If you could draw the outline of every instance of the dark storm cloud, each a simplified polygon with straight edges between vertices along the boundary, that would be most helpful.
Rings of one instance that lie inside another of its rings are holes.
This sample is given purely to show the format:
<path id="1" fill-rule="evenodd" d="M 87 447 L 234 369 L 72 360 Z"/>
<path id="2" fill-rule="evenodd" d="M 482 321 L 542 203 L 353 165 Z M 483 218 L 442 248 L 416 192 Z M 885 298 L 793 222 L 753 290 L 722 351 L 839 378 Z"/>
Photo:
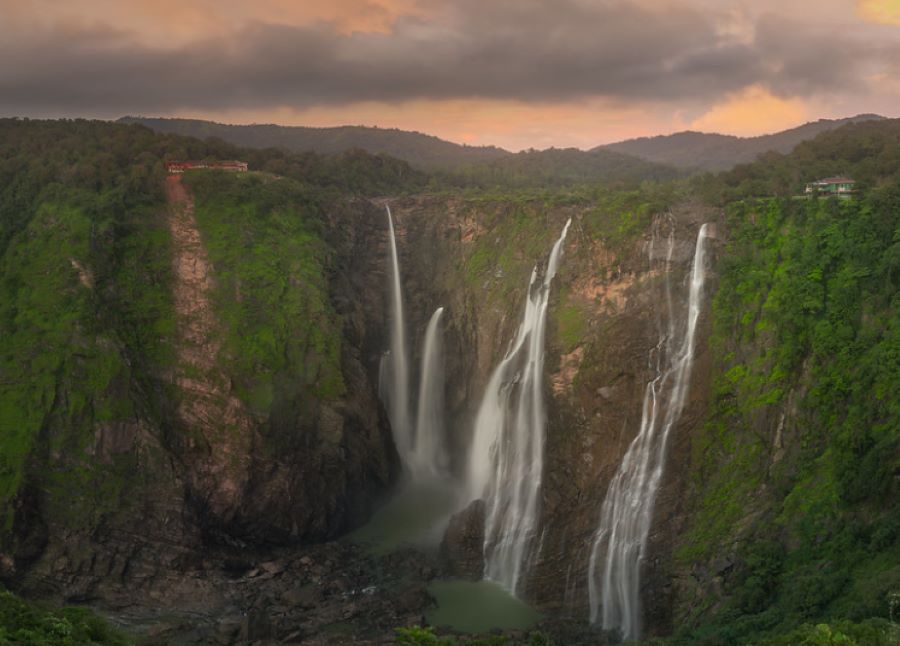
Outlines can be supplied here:
<path id="1" fill-rule="evenodd" d="M 887 54 L 870 43 L 862 43 L 837 33 L 816 32 L 770 19 L 761 20 L 751 43 L 736 42 L 717 32 L 714 16 L 684 7 L 651 10 L 625 2 L 588 4 L 574 0 L 549 3 L 530 0 L 462 1 L 430 20 L 406 17 L 395 24 L 392 34 L 364 33 L 341 34 L 328 23 L 309 27 L 253 24 L 230 36 L 194 42 L 173 50 L 131 43 L 126 35 L 113 29 L 68 30 L 23 35 L 0 44 L 0 108 L 6 111 L 47 109 L 162 112 L 181 108 L 211 109 L 342 104 L 365 100 L 395 101 L 411 99 L 482 98 L 558 101 L 597 95 L 619 100 L 709 99 L 760 82 L 782 95 L 808 94 L 857 83 L 860 64 L 877 62 Z"/>

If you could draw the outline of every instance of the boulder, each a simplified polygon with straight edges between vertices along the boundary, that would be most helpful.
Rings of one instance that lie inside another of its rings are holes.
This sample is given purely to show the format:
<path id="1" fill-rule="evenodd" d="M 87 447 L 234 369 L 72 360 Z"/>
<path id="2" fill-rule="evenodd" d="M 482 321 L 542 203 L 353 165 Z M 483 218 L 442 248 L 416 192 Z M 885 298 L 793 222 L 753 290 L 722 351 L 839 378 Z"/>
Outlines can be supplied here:
<path id="1" fill-rule="evenodd" d="M 483 574 L 484 566 L 483 548 L 484 538 L 485 508 L 484 501 L 479 499 L 473 502 L 467 507 L 453 516 L 450 521 L 440 546 L 440 558 L 443 566 L 449 575 L 469 580 L 480 580 Z"/>

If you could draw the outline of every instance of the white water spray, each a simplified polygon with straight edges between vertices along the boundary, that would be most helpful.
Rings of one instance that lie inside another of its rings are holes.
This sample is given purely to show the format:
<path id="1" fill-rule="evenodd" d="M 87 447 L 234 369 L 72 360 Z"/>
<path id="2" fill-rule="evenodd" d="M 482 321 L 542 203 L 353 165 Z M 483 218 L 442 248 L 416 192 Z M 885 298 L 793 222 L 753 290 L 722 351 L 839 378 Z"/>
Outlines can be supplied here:
<path id="1" fill-rule="evenodd" d="M 426 330 L 421 363 L 420 383 L 416 423 L 412 449 L 409 459 L 409 465 L 414 477 L 438 476 L 446 472 L 447 462 L 447 454 L 444 444 L 444 380 L 443 349 L 441 325 L 443 308 L 439 307 L 432 316 Z"/>
<path id="2" fill-rule="evenodd" d="M 485 565 L 484 576 L 515 593 L 533 550 L 538 522 L 538 501 L 543 469 L 544 434 L 546 422 L 543 387 L 544 345 L 546 317 L 551 282 L 556 274 L 570 220 L 552 249 L 542 281 L 538 281 L 538 267 L 534 268 L 529 283 L 524 315 L 513 344 L 490 378 L 475 423 L 474 437 L 469 457 L 468 490 L 470 498 L 484 498 L 486 505 L 484 550 Z"/>
<path id="3" fill-rule="evenodd" d="M 687 317 L 679 331 L 673 312 L 670 279 L 671 260 L 675 243 L 673 225 L 670 219 L 664 260 L 666 299 L 668 314 L 666 327 L 660 325 L 659 342 L 649 353 L 649 362 L 656 375 L 645 388 L 640 429 L 627 451 L 611 483 L 602 507 L 599 527 L 595 534 L 588 569 L 591 623 L 600 619 L 605 629 L 620 629 L 625 639 L 639 639 L 641 630 L 641 613 L 639 593 L 640 569 L 645 553 L 655 500 L 663 472 L 669 435 L 682 413 L 687 396 L 695 346 L 695 333 L 700 311 L 705 276 L 706 224 L 702 225 L 697 237 L 689 284 Z M 650 248 L 651 266 L 658 255 L 655 247 L 660 241 L 660 223 L 656 221 Z"/>

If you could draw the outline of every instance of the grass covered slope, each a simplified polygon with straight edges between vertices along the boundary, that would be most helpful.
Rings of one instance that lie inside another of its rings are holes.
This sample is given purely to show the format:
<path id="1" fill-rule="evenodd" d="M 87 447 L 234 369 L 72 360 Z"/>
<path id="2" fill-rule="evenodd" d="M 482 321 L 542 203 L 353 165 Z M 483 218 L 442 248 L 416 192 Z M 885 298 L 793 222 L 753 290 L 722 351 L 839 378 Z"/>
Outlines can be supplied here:
<path id="1" fill-rule="evenodd" d="M 345 393 L 340 364 L 340 326 L 329 300 L 327 277 L 332 259 L 322 237 L 322 203 L 296 181 L 253 174 L 245 176 L 206 172 L 187 175 L 185 179 L 195 199 L 197 221 L 216 273 L 213 304 L 226 332 L 224 350 L 237 381 L 240 396 L 255 409 L 269 411 L 275 401 L 307 390 L 317 398 L 333 399 Z"/>
<path id="2" fill-rule="evenodd" d="M 333 254 L 321 237 L 326 210 L 349 195 L 401 190 L 417 178 L 404 163 L 357 153 L 333 158 L 268 151 L 243 151 L 227 144 L 160 135 L 140 126 L 81 121 L 51 122 L 0 119 L 0 550 L 22 568 L 45 553 L 47 545 L 70 531 L 93 540 L 95 532 L 146 520 L 148 538 L 157 519 L 160 533 L 172 532 L 163 521 L 187 504 L 200 516 L 210 513 L 201 485 L 210 474 L 191 471 L 200 455 L 213 452 L 193 421 L 181 419 L 185 403 L 205 388 L 203 378 L 214 372 L 223 397 L 236 399 L 250 421 L 245 440 L 256 444 L 255 453 L 238 458 L 245 464 L 257 504 L 279 468 L 289 474 L 292 460 L 309 459 L 304 477 L 276 483 L 284 490 L 299 487 L 327 460 L 328 468 L 310 494 L 345 476 L 360 486 L 370 474 L 349 459 L 345 470 L 333 457 L 347 391 L 342 360 L 342 326 L 330 304 Z M 279 170 L 304 181 L 262 173 L 239 176 L 210 172 L 193 177 L 200 240 L 212 263 L 210 296 L 215 319 L 208 330 L 218 343 L 205 373 L 185 364 L 179 352 L 187 331 L 173 296 L 177 281 L 172 233 L 164 192 L 166 158 L 249 158 L 252 167 Z M 272 508 L 269 514 L 294 525 L 297 537 L 310 525 L 322 536 L 340 527 L 349 484 L 343 483 L 317 506 L 294 516 Z M 252 506 L 235 516 L 243 498 L 235 493 L 229 515 L 252 526 Z M 331 441 L 314 435 L 321 415 L 328 416 Z M 303 507 L 298 492 L 283 503 Z M 365 435 L 351 453 L 364 452 Z M 290 524 L 279 539 L 292 535 Z M 77 558 L 90 557 L 86 546 Z"/>

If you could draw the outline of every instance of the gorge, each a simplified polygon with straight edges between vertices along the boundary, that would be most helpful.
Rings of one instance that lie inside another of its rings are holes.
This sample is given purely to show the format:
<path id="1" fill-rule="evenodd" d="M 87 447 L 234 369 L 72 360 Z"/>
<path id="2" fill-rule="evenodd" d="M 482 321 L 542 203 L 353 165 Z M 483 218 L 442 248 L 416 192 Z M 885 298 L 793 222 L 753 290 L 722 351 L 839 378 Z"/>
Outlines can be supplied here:
<path id="1" fill-rule="evenodd" d="M 127 633 L 152 643 L 391 643 L 396 629 L 429 623 L 448 640 L 500 628 L 511 643 L 618 643 L 625 638 L 681 643 L 775 643 L 826 626 L 835 633 L 892 639 L 891 599 L 900 584 L 895 501 L 897 433 L 896 178 L 873 163 L 900 148 L 900 127 L 889 121 L 845 125 L 797 154 L 728 173 L 682 181 L 468 189 L 424 179 L 396 160 L 363 154 L 318 159 L 157 134 L 136 125 L 1 121 L 4 160 L 28 148 L 41 163 L 1 192 L 0 353 L 0 581 L 23 598 L 89 606 Z M 833 160 L 850 141 L 883 146 L 858 167 L 868 192 L 851 200 L 796 200 L 776 195 L 781 180 L 809 162 L 850 166 L 857 153 Z M 180 146 L 197 158 L 250 159 L 250 172 L 195 171 L 167 180 L 162 159 Z M 490 604 L 516 596 L 515 621 L 461 628 L 459 598 Z M 491 585 L 502 593 L 477 596 L 471 585 Z M 118 164 L 105 167 L 98 150 L 113 150 Z M 86 178 L 72 167 L 106 169 Z"/>

